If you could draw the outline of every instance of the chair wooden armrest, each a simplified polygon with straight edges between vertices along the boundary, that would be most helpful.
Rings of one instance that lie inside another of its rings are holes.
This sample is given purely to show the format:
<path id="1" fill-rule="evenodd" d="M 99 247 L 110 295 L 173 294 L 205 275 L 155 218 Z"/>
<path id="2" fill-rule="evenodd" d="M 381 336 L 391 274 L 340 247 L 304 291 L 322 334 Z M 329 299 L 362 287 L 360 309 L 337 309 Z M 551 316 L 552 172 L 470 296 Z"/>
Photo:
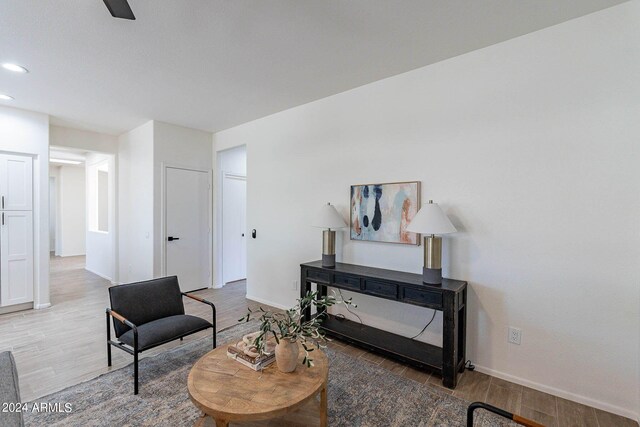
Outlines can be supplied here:
<path id="1" fill-rule="evenodd" d="M 113 310 L 109 308 L 106 309 L 107 314 L 118 320 L 122 323 L 136 331 L 137 329 L 136 325 L 135 325 L 123 316 Z"/>

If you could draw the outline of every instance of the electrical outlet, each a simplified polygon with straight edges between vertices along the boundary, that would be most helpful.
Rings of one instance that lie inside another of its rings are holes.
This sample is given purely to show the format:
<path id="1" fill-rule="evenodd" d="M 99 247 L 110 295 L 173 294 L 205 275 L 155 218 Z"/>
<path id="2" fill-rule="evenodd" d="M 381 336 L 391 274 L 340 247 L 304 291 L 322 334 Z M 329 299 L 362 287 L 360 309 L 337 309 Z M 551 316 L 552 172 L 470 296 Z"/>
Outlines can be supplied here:
<path id="1" fill-rule="evenodd" d="M 292 282 L 293 290 L 298 290 L 298 282 L 299 281 L 295 280 Z"/>
<path id="2" fill-rule="evenodd" d="M 522 332 L 522 330 L 514 327 L 509 327 L 508 330 L 508 342 L 511 343 L 519 345 L 521 344 Z"/>

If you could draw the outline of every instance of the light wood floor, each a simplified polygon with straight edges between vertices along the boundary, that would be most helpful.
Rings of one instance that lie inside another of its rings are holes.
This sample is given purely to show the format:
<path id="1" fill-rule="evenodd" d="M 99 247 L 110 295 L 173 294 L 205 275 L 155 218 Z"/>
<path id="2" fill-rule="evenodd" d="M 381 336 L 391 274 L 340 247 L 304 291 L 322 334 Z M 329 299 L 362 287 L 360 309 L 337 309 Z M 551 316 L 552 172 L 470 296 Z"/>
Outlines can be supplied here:
<path id="1" fill-rule="evenodd" d="M 104 309 L 108 306 L 108 281 L 84 270 L 84 257 L 52 258 L 51 265 L 51 308 L 0 315 L 0 351 L 9 350 L 13 351 L 18 367 L 22 399 L 28 401 L 62 389 L 131 363 L 131 356 L 115 348 L 112 368 L 106 368 L 105 319 Z M 549 426 L 638 427 L 634 421 L 477 372 L 465 372 L 454 391 L 441 387 L 440 377 L 399 364 L 380 356 L 334 340 L 330 345 L 337 350 L 367 360 L 406 378 L 426 384 L 469 401 L 484 401 Z M 218 310 L 218 330 L 234 325 L 249 307 L 255 308 L 259 305 L 245 298 L 246 291 L 244 282 L 237 282 L 218 290 L 210 289 L 197 292 L 215 303 Z M 190 314 L 210 318 L 210 307 L 185 299 L 185 310 Z M 181 344 L 178 340 L 146 352 L 140 356 L 148 357 Z M 205 336 L 209 336 L 210 332 L 204 331 L 184 339 L 190 341 Z"/>

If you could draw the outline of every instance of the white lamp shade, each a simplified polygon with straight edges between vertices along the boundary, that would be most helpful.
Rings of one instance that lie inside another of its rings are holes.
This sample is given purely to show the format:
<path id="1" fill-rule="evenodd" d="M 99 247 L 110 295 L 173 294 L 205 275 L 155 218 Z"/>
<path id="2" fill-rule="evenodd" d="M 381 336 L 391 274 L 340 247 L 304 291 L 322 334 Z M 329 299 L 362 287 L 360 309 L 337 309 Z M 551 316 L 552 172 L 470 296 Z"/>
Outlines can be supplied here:
<path id="1" fill-rule="evenodd" d="M 425 234 L 443 234 L 456 232 L 455 228 L 438 204 L 429 202 L 429 203 L 424 205 L 418 212 L 409 225 L 406 230 L 410 232 Z"/>
<path id="2" fill-rule="evenodd" d="M 312 226 L 320 228 L 331 229 L 345 228 L 347 225 L 343 218 L 337 211 L 333 205 L 327 203 L 327 204 L 322 206 L 322 207 L 317 213 L 312 223 Z"/>

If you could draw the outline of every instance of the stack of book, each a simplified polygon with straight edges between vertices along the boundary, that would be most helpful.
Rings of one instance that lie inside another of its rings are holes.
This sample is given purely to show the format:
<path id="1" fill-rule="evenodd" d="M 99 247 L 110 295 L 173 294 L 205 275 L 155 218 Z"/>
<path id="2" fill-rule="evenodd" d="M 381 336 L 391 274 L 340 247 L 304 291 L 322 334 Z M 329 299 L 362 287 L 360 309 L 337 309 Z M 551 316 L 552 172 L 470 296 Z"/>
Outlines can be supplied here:
<path id="1" fill-rule="evenodd" d="M 265 347 L 262 353 L 259 353 L 253 344 L 253 340 L 256 334 L 249 334 L 240 341 L 233 345 L 229 345 L 227 349 L 227 356 L 256 371 L 260 371 L 275 361 L 275 341 L 270 340 L 265 343 Z"/>

